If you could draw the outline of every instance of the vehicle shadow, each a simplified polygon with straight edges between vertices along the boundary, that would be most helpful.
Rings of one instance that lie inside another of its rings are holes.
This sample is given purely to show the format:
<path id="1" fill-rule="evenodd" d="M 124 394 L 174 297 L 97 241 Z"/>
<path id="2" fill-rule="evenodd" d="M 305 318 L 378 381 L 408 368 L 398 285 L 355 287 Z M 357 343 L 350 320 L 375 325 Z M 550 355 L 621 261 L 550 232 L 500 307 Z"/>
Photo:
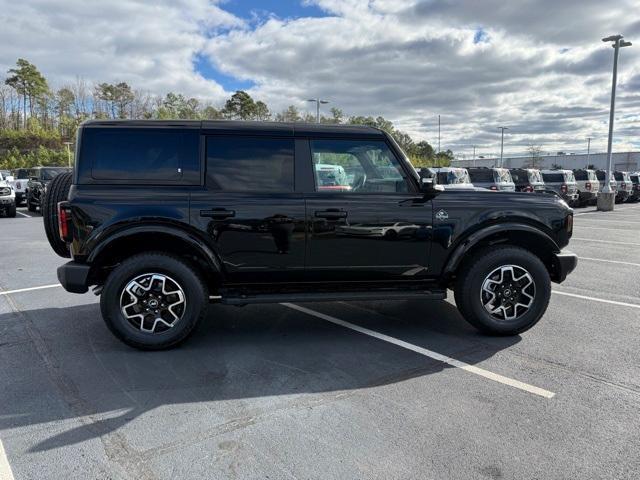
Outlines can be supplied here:
<path id="1" fill-rule="evenodd" d="M 0 429 L 75 419 L 81 424 L 32 446 L 31 451 L 44 451 L 111 434 L 143 414 L 163 406 L 204 402 L 210 414 L 204 415 L 221 423 L 241 421 L 225 401 L 235 399 L 256 399 L 255 403 L 268 402 L 271 408 L 298 402 L 318 402 L 320 397 L 296 394 L 340 393 L 394 383 L 439 372 L 448 366 L 418 354 L 279 305 L 250 306 L 243 308 L 212 305 L 208 318 L 187 342 L 171 351 L 142 352 L 127 347 L 112 336 L 101 321 L 98 304 L 24 311 L 17 322 L 15 314 L 0 315 L 0 325 L 13 320 L 16 340 L 0 346 L 0 359 L 16 354 L 16 362 L 30 362 L 41 371 L 42 385 L 25 385 L 30 379 L 23 378 L 8 385 L 14 398 L 26 397 L 32 392 L 63 399 L 63 408 L 43 408 L 39 402 L 0 402 Z M 345 314 L 342 318 L 470 363 L 479 362 L 518 342 L 520 337 L 502 338 L 490 344 L 466 325 L 453 305 L 443 301 L 419 302 L 370 302 L 344 306 Z"/>

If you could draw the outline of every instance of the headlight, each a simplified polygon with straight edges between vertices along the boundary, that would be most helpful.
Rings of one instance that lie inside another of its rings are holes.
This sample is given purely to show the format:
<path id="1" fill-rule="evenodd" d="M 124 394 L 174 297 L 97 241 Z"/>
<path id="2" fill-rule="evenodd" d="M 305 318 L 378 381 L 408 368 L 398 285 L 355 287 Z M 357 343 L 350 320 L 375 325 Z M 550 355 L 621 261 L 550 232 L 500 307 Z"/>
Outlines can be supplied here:
<path id="1" fill-rule="evenodd" d="M 11 193 L 11 188 L 6 187 L 2 187 L 1 189 L 0 187 L 0 196 L 4 196 L 12 194 Z"/>

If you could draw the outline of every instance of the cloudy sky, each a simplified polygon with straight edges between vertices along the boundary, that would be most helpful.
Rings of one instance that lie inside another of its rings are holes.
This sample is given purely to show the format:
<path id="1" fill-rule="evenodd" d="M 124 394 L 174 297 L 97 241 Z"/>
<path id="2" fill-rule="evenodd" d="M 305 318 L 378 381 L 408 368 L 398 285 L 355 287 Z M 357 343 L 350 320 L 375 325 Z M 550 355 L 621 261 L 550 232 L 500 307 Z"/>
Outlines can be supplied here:
<path id="1" fill-rule="evenodd" d="M 621 51 L 615 142 L 616 151 L 640 149 L 640 0 L 511 0 L 153 0 L 63 0 L 0 0 L 0 78 L 21 56 L 36 64 L 55 87 L 83 76 L 89 82 L 126 81 L 135 88 L 161 94 L 171 90 L 220 103 L 232 92 L 242 88 L 277 111 L 292 103 L 309 110 L 305 99 L 319 96 L 350 114 L 383 115 L 414 136 L 437 145 L 437 115 L 442 115 L 442 147 L 468 156 L 475 144 L 480 154 L 489 155 L 499 150 L 499 125 L 506 125 L 505 152 L 522 153 L 529 144 L 541 145 L 545 151 L 586 151 L 586 137 L 592 137 L 592 151 L 605 150 L 613 52 L 600 38 L 620 32 L 636 45 Z"/>

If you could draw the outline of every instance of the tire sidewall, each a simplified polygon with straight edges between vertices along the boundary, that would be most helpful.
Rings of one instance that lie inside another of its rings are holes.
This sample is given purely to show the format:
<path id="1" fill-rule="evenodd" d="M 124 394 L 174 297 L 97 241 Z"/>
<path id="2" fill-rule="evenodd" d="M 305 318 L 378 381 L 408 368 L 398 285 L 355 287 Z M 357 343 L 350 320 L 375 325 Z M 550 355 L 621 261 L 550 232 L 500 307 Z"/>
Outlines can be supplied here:
<path id="1" fill-rule="evenodd" d="M 515 248 L 501 250 L 500 254 L 487 255 L 482 258 L 469 270 L 464 289 L 464 301 L 470 313 L 473 317 L 473 323 L 480 328 L 496 334 L 516 334 L 524 331 L 536 324 L 545 312 L 549 301 L 551 290 L 549 274 L 543 263 L 535 255 L 520 249 Z M 513 265 L 522 267 L 530 273 L 535 283 L 535 292 L 534 303 L 526 313 L 517 319 L 508 321 L 502 321 L 493 317 L 483 306 L 481 300 L 481 291 L 483 282 L 489 273 L 502 266 Z"/>
<path id="2" fill-rule="evenodd" d="M 117 337 L 126 343 L 137 348 L 148 349 L 156 349 L 167 348 L 178 343 L 188 336 L 197 323 L 208 303 L 208 299 L 201 280 L 192 268 L 180 260 L 169 256 L 148 254 L 134 257 L 124 262 L 109 275 L 101 295 L 101 308 L 103 317 L 109 328 Z M 149 333 L 143 332 L 131 325 L 121 312 L 120 305 L 121 294 L 128 282 L 145 273 L 157 273 L 166 275 L 179 284 L 185 294 L 186 306 L 182 317 L 172 328 L 160 333 Z"/>

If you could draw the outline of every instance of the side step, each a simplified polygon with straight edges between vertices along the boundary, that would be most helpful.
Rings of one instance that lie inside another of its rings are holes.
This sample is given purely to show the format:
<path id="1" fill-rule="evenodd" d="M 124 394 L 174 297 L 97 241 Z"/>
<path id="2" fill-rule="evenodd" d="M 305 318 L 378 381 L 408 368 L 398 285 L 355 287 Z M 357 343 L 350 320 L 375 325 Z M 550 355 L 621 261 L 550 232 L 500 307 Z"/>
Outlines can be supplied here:
<path id="1" fill-rule="evenodd" d="M 374 291 L 330 292 L 304 293 L 287 293 L 241 294 L 230 294 L 218 296 L 211 296 L 210 301 L 230 305 L 241 305 L 267 303 L 300 302 L 355 301 L 380 300 L 399 300 L 418 299 L 441 300 L 447 297 L 446 290 L 438 290 L 430 291 L 426 290 L 390 291 Z"/>

